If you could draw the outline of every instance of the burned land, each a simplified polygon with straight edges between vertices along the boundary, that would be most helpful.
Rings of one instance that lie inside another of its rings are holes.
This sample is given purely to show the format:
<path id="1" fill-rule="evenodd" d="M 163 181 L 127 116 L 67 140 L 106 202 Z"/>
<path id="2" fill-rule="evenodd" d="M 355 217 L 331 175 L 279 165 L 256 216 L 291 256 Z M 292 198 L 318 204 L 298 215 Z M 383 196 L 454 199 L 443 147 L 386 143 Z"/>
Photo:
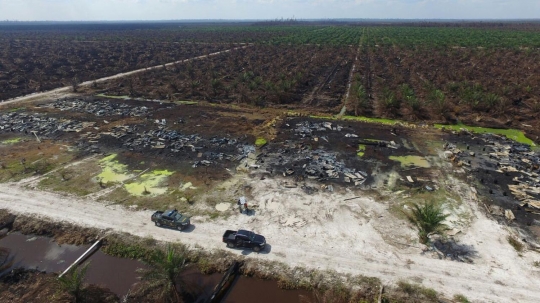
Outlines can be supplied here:
<path id="1" fill-rule="evenodd" d="M 79 83 L 133 70 L 157 65 L 208 54 L 221 50 L 226 46 L 221 45 L 164 43 L 159 43 L 144 41 L 127 41 L 123 42 L 113 41 L 69 41 L 47 40 L 16 40 L 0 39 L 0 101 L 15 97 L 32 93 L 45 91 L 64 86 L 71 86 L 76 87 Z"/>
<path id="2" fill-rule="evenodd" d="M 105 94 L 168 100 L 203 100 L 218 103 L 252 104 L 261 107 L 300 108 L 314 111 L 349 114 L 403 119 L 410 121 L 425 121 L 472 124 L 482 126 L 520 128 L 534 138 L 538 137 L 540 106 L 538 80 L 539 59 L 538 42 L 534 35 L 538 30 L 533 24 L 521 29 L 513 27 L 504 30 L 488 27 L 483 31 L 475 28 L 447 27 L 443 28 L 421 27 L 291 27 L 288 36 L 266 28 L 257 28 L 257 32 L 276 33 L 273 37 L 257 40 L 248 47 L 221 54 L 206 60 L 200 60 L 109 81 L 92 91 Z"/>
<path id="3" fill-rule="evenodd" d="M 253 104 L 262 107 L 270 106 L 289 105 L 296 107 L 317 108 L 324 111 L 339 111 L 341 100 L 346 89 L 348 75 L 351 67 L 354 48 L 348 47 L 333 47 L 299 46 L 284 48 L 280 46 L 256 45 L 213 56 L 207 60 L 196 60 L 185 65 L 169 67 L 165 70 L 139 74 L 107 83 L 99 89 L 115 95 L 126 95 L 165 100 L 204 100 L 223 103 Z"/>
<path id="4" fill-rule="evenodd" d="M 229 172 L 239 168 L 263 177 L 284 176 L 284 187 L 300 187 L 308 195 L 321 190 L 331 192 L 340 188 L 355 188 L 374 193 L 380 190 L 405 188 L 409 190 L 429 192 L 440 188 L 440 153 L 465 176 L 470 172 L 468 180 L 474 182 L 492 213 L 529 231 L 528 237 L 537 238 L 540 221 L 539 189 L 540 183 L 538 173 L 540 157 L 529 145 L 515 142 L 502 136 L 473 134 L 466 131 L 447 133 L 423 127 L 422 132 L 429 134 L 430 140 L 423 143 L 416 134 L 420 131 L 416 125 L 394 126 L 352 121 L 338 121 L 304 117 L 282 117 L 277 120 L 271 120 L 274 111 L 261 112 L 208 105 L 109 99 L 97 97 L 59 99 L 59 100 L 5 113 L 0 118 L 1 135 L 5 143 L 17 138 L 13 145 L 34 145 L 34 151 L 50 159 L 26 159 L 14 148 L 3 148 L 3 179 L 15 177 L 21 178 L 30 174 L 43 174 L 54 169 L 58 156 L 48 155 L 31 141 L 59 142 L 72 147 L 75 151 L 63 156 L 67 161 L 82 159 L 93 154 L 118 154 L 118 160 L 132 169 L 142 171 L 149 167 L 166 168 L 194 178 L 193 183 L 207 185 L 228 179 Z M 262 135 L 272 140 L 257 147 L 256 140 Z M 270 125 L 264 125 L 265 120 L 275 121 Z M 318 183 L 323 187 L 313 186 L 312 182 Z"/>
<path id="5" fill-rule="evenodd" d="M 293 268 L 309 268 L 314 271 L 290 278 L 274 273 L 281 286 L 317 284 L 317 270 L 336 270 L 342 273 L 378 277 L 382 284 L 396 285 L 420 302 L 435 301 L 436 292 L 402 283 L 411 280 L 441 289 L 446 297 L 462 292 L 479 301 L 530 300 L 539 297 L 531 288 L 537 282 L 537 252 L 540 248 L 540 154 L 537 146 L 540 127 L 538 24 L 464 24 L 393 26 L 369 24 L 328 25 L 316 23 L 226 25 L 222 26 L 168 25 L 141 28 L 119 27 L 110 32 L 87 27 L 71 31 L 52 29 L 41 35 L 28 30 L 10 28 L 0 41 L 4 55 L 0 61 L 0 81 L 6 98 L 57 87 L 70 86 L 70 90 L 0 103 L 0 173 L 2 204 L 19 214 L 31 208 L 40 209 L 47 220 L 60 220 L 109 232 L 124 232 L 155 241 L 179 241 L 200 250 L 222 253 L 219 239 L 225 228 L 246 228 L 266 236 L 269 246 L 261 255 L 238 249 L 230 254 L 259 261 L 283 262 Z M 423 242 L 410 215 L 419 204 L 436 205 L 444 215 L 444 230 L 427 236 L 430 246 Z M 184 232 L 157 229 L 148 221 L 153 210 L 175 209 L 192 217 L 192 226 Z M 27 283 L 46 288 L 50 278 L 39 273 L 24 272 Z M 66 231 L 65 227 L 41 223 L 27 227 L 44 235 L 48 229 Z M 135 73 L 77 86 L 79 82 L 143 68 Z M 236 203 L 243 196 L 251 209 L 243 213 Z M 77 231 L 64 238 L 73 243 L 85 237 Z M 24 291 L 6 282 L 6 295 Z M 369 298 L 375 298 L 371 283 Z"/>

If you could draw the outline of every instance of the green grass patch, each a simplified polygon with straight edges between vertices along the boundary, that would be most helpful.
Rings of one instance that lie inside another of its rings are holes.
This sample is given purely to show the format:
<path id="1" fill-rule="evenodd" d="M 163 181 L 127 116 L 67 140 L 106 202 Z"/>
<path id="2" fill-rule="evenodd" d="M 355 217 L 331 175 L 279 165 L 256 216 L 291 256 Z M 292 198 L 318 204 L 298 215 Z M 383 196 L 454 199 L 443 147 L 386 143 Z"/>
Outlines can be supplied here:
<path id="1" fill-rule="evenodd" d="M 300 116 L 302 115 L 298 112 L 292 111 L 288 111 L 287 110 L 286 115 L 291 117 L 292 115 L 292 117 L 296 116 Z"/>
<path id="2" fill-rule="evenodd" d="M 308 117 L 312 118 L 317 119 L 334 120 L 337 120 L 338 118 L 334 116 L 324 116 L 312 115 Z"/>
<path id="3" fill-rule="evenodd" d="M 366 146 L 362 144 L 360 144 L 358 148 L 358 150 L 357 154 L 359 157 L 363 157 L 365 153 Z"/>
<path id="4" fill-rule="evenodd" d="M 99 165 L 103 168 L 102 172 L 96 177 L 103 183 L 116 182 L 122 182 L 132 177 L 127 171 L 127 165 L 119 163 L 115 158 L 117 157 L 117 154 L 112 154 L 100 160 Z"/>
<path id="5" fill-rule="evenodd" d="M 157 198 L 153 195 L 149 194 L 145 195 L 133 195 L 126 190 L 125 186 L 122 186 L 115 189 L 104 196 L 99 198 L 98 201 L 104 203 L 109 203 L 127 206 L 137 205 L 139 209 L 147 208 L 153 210 L 178 209 L 178 211 L 189 216 L 202 215 L 208 214 L 207 210 L 194 208 L 192 204 L 199 202 L 197 201 L 191 203 L 187 201 L 187 198 L 192 199 L 194 198 L 185 193 L 180 192 L 176 190 L 172 190 L 167 186 L 168 190 Z M 181 199 L 186 197 L 186 202 Z"/>
<path id="6" fill-rule="evenodd" d="M 404 281 L 399 281 L 397 286 L 399 290 L 403 292 L 409 296 L 409 298 L 413 298 L 429 300 L 431 302 L 438 302 L 438 295 L 436 291 L 430 288 L 425 287 L 419 284 L 411 283 Z"/>
<path id="7" fill-rule="evenodd" d="M 407 122 L 397 120 L 382 118 L 377 118 L 358 116 L 343 116 L 342 119 L 344 120 L 357 121 L 371 123 L 389 125 L 394 125 L 398 123 L 407 124 Z"/>
<path id="8" fill-rule="evenodd" d="M 142 243 L 127 243 L 121 239 L 117 239 L 117 235 L 107 238 L 106 243 L 102 248 L 102 251 L 107 254 L 113 256 L 123 258 L 133 259 L 145 261 L 149 261 L 154 251 L 156 243 L 153 239 L 145 239 L 140 242 Z"/>
<path id="9" fill-rule="evenodd" d="M 108 95 L 102 94 L 97 94 L 96 97 L 102 97 L 112 99 L 118 99 L 127 100 L 131 99 L 130 96 L 125 95 L 119 96 Z"/>
<path id="10" fill-rule="evenodd" d="M 470 303 L 470 301 L 465 296 L 460 294 L 456 294 L 456 296 L 455 294 L 453 300 L 459 303 Z"/>
<path id="11" fill-rule="evenodd" d="M 14 138 L 10 139 L 4 140 L 0 142 L 1 144 L 10 145 L 15 144 L 21 141 L 23 139 L 21 138 Z"/>
<path id="12" fill-rule="evenodd" d="M 407 156 L 390 156 L 389 159 L 391 160 L 400 162 L 403 168 L 412 167 L 416 166 L 417 167 L 427 168 L 431 167 L 431 166 L 427 160 L 423 157 L 419 156 L 414 156 L 411 155 Z"/>
<path id="13" fill-rule="evenodd" d="M 450 125 L 438 124 L 434 124 L 435 128 L 440 129 L 448 129 L 456 131 L 460 131 L 461 129 L 465 129 L 472 132 L 481 134 L 488 133 L 492 134 L 503 135 L 510 139 L 520 143 L 526 144 L 534 147 L 536 145 L 531 139 L 527 138 L 523 132 L 519 130 L 515 129 L 486 128 L 482 127 L 469 126 L 462 124 Z"/>
<path id="14" fill-rule="evenodd" d="M 534 147 L 537 145 L 531 139 L 527 138 L 523 132 L 519 130 L 515 129 L 510 129 L 488 128 L 481 127 L 469 126 L 462 124 L 451 125 L 439 124 L 434 124 L 434 127 L 438 129 L 449 129 L 453 130 L 458 131 L 462 129 L 466 129 L 472 132 L 481 134 L 484 133 L 488 133 L 507 136 L 506 137 L 520 143 L 526 144 Z M 401 124 L 405 125 L 410 124 L 405 121 L 381 118 L 375 118 L 359 116 L 343 116 L 341 120 L 355 121 L 378 124 L 388 125 L 392 125 Z M 329 116 L 320 116 L 314 115 L 310 118 L 333 120 L 337 120 L 337 117 Z"/>
<path id="15" fill-rule="evenodd" d="M 50 174 L 45 178 L 40 181 L 37 188 L 43 189 L 47 189 L 59 192 L 64 192 L 72 194 L 79 196 L 84 196 L 93 192 L 89 190 L 88 191 L 88 187 L 78 186 L 73 186 L 73 182 L 67 182 L 62 180 L 61 177 L 54 174 Z"/>
<path id="16" fill-rule="evenodd" d="M 255 142 L 255 146 L 257 147 L 261 147 L 267 144 L 267 140 L 263 138 L 257 138 Z"/>
<path id="17" fill-rule="evenodd" d="M 136 182 L 125 184 L 125 188 L 131 195 L 138 196 L 142 196 L 147 195 L 154 196 L 161 195 L 167 192 L 167 187 L 162 186 L 168 178 L 170 176 L 174 173 L 166 170 L 156 170 L 142 175 L 141 175 L 138 182 Z"/>
<path id="18" fill-rule="evenodd" d="M 38 186 L 40 189 L 52 191 L 63 192 L 80 196 L 85 196 L 89 194 L 97 192 L 103 189 L 94 178 L 103 170 L 98 164 L 97 160 L 92 159 L 91 161 L 85 161 L 71 167 L 60 168 L 58 170 L 47 175 L 39 182 Z"/>
<path id="19" fill-rule="evenodd" d="M 125 190 L 132 196 L 147 196 L 156 197 L 154 196 L 165 194 L 168 190 L 167 186 L 162 186 L 174 172 L 166 170 L 155 170 L 148 173 L 143 174 L 139 176 L 137 181 L 131 182 L 124 185 Z M 96 178 L 103 183 L 117 183 L 126 181 L 135 176 L 129 170 L 127 165 L 120 163 L 116 160 L 117 154 L 112 154 L 99 161 L 99 165 L 102 167 L 102 171 Z"/>
<path id="20" fill-rule="evenodd" d="M 185 100 L 181 101 L 174 101 L 174 103 L 184 105 L 195 105 L 199 103 L 198 101 L 192 101 Z"/>
<path id="21" fill-rule="evenodd" d="M 408 122 L 397 120 L 382 118 L 367 117 L 361 116 L 350 116 L 346 115 L 339 118 L 335 116 L 324 116 L 312 115 L 311 118 L 321 119 L 332 120 L 341 120 L 354 121 L 370 123 L 376 124 L 391 125 L 401 124 L 405 125 L 409 124 Z"/>

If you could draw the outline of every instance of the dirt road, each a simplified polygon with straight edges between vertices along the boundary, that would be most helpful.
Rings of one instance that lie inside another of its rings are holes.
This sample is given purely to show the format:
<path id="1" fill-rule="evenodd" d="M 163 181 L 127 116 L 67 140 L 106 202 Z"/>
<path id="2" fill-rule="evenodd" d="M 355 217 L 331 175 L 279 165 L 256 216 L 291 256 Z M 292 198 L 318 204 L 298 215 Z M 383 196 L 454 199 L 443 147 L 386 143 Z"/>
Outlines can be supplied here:
<path id="1" fill-rule="evenodd" d="M 135 70 L 110 76 L 84 82 L 79 84 L 79 87 L 87 87 L 93 84 L 94 82 L 99 83 L 118 78 L 124 77 L 143 72 L 166 67 L 191 61 L 205 58 L 232 51 L 232 50 L 250 47 L 249 43 L 248 45 L 244 45 L 234 48 L 186 59 L 168 63 L 150 67 Z M 72 86 L 67 86 L 54 89 L 49 91 L 31 94 L 15 98 L 8 100 L 0 101 L 0 106 L 27 101 L 38 100 L 43 100 L 49 98 L 67 97 L 72 95 Z"/>
<path id="2" fill-rule="evenodd" d="M 414 232 L 402 222 L 391 217 L 385 204 L 365 198 L 343 201 L 358 193 L 344 192 L 340 195 L 320 193 L 306 197 L 299 189 L 282 188 L 276 180 L 268 180 L 252 182 L 258 197 L 251 203 L 260 205 L 253 217 L 234 212 L 228 218 L 209 221 L 201 217 L 191 218 L 195 228 L 187 232 L 179 232 L 155 227 L 149 219 L 152 211 L 133 211 L 117 205 L 108 206 L 98 202 L 29 189 L 17 183 L 0 184 L 0 207 L 21 214 L 31 214 L 57 221 L 65 221 L 83 226 L 125 232 L 144 237 L 149 236 L 162 241 L 176 241 L 190 245 L 199 245 L 206 249 L 226 249 L 220 238 L 225 229 L 248 228 L 265 235 L 270 246 L 268 252 L 257 254 L 250 251 L 232 250 L 236 253 L 247 255 L 251 258 L 279 261 L 294 266 L 323 269 L 333 269 L 339 272 L 379 277 L 384 283 L 393 283 L 401 279 L 420 282 L 443 293 L 448 297 L 461 293 L 471 300 L 482 302 L 540 302 L 540 271 L 531 263 L 540 258 L 535 252 L 524 252 L 520 257 L 506 241 L 507 232 L 504 227 L 485 217 L 472 202 L 468 205 L 475 219 L 460 241 L 473 245 L 479 253 L 474 265 L 447 260 L 441 260 L 421 254 L 421 249 L 413 247 L 403 249 L 390 244 L 391 238 L 399 240 L 404 236 L 414 236 Z M 247 176 L 242 176 L 241 182 L 251 182 Z"/>

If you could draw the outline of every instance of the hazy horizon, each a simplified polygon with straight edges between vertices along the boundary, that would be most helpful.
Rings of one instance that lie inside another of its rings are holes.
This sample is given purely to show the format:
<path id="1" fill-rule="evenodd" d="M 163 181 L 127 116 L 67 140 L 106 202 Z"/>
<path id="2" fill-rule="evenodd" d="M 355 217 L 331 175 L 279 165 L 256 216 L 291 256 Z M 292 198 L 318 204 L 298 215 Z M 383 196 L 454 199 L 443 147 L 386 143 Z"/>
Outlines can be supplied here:
<path id="1" fill-rule="evenodd" d="M 238 21 L 288 19 L 322 20 L 329 19 L 367 19 L 444 20 L 511 20 L 536 19 L 540 18 L 540 1 L 536 0 L 339 0 L 195 0 L 31 0 L 0 0 L 0 20 L 21 21 L 78 21 L 82 22 L 105 21 L 170 21 L 223 20 Z"/>

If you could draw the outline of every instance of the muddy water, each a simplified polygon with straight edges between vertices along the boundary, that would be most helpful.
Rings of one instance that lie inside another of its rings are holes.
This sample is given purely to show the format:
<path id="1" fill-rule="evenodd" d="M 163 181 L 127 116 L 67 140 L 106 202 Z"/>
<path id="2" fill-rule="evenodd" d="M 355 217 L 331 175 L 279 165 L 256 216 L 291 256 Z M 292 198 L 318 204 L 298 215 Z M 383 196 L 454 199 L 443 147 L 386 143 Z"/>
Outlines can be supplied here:
<path id="1" fill-rule="evenodd" d="M 276 281 L 272 281 L 246 277 L 240 277 L 235 280 L 230 289 L 222 299 L 221 303 L 273 303 L 277 302 L 290 303 L 301 303 L 301 297 L 311 298 L 310 293 L 304 290 L 285 290 L 279 288 Z M 197 294 L 195 301 L 196 303 L 203 302 L 212 294 L 213 289 L 220 281 L 223 275 L 219 274 L 205 275 L 201 273 L 195 268 L 189 268 L 182 274 L 182 280 L 185 281 L 185 286 L 189 292 Z"/>
<path id="2" fill-rule="evenodd" d="M 283 302 L 286 303 L 293 303 L 301 302 L 301 295 L 310 298 L 308 291 L 292 290 L 287 290 L 279 289 L 276 281 L 263 281 L 258 279 L 241 277 L 237 282 L 232 290 L 222 303 L 246 303 L 250 302 L 267 303 Z"/>
<path id="3" fill-rule="evenodd" d="M 16 267 L 35 268 L 48 272 L 62 272 L 90 246 L 59 245 L 49 238 L 45 237 L 26 236 L 19 233 L 11 233 L 0 240 L 0 248 L 7 248 L 14 259 Z M 119 296 L 125 295 L 128 291 L 138 280 L 137 269 L 146 267 L 142 262 L 109 256 L 98 251 L 87 260 L 91 262 L 86 277 L 88 283 L 100 285 L 108 288 Z M 278 288 L 277 282 L 245 277 L 240 277 L 235 280 L 232 288 L 224 298 L 222 303 L 272 303 L 276 302 L 291 303 L 301 303 L 301 296 L 309 296 L 309 292 L 300 290 L 285 290 Z M 194 267 L 189 267 L 182 275 L 182 279 L 188 292 L 194 295 L 193 302 L 202 302 L 211 295 L 213 289 L 222 278 L 222 274 L 205 275 L 201 273 Z"/>
<path id="4" fill-rule="evenodd" d="M 35 268 L 48 272 L 62 272 L 84 252 L 90 246 L 59 245 L 49 238 L 43 237 L 27 236 L 17 233 L 12 233 L 0 240 L 0 247 L 8 249 L 14 259 L 15 267 Z M 90 263 L 85 280 L 89 283 L 104 286 L 108 288 L 119 296 L 125 295 L 133 284 L 135 284 L 138 280 L 137 268 L 141 268 L 145 265 L 140 262 L 132 260 L 119 258 L 106 255 L 99 250 L 88 259 Z"/>

